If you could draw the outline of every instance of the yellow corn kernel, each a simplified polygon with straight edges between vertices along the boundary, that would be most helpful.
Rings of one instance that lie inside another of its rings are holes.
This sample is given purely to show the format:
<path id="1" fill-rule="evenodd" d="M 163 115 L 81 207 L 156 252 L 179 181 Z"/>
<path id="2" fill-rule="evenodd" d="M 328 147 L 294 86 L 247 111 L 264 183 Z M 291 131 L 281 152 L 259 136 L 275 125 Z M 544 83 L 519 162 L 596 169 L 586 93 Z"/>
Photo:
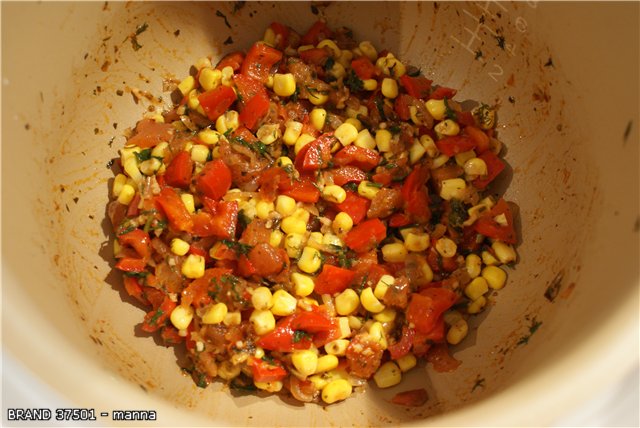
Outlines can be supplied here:
<path id="1" fill-rule="evenodd" d="M 353 124 L 344 122 L 334 132 L 334 136 L 340 141 L 343 146 L 347 146 L 355 141 L 358 135 L 358 130 Z"/>
<path id="2" fill-rule="evenodd" d="M 195 89 L 195 86 L 196 82 L 194 77 L 192 76 L 188 76 L 178 84 L 178 88 L 184 97 L 185 96 L 190 92 Z"/>
<path id="3" fill-rule="evenodd" d="M 343 212 L 339 212 L 335 217 L 332 226 L 333 229 L 336 234 L 341 235 L 345 234 L 351 230 L 353 226 L 353 221 L 351 217 L 347 213 Z"/>
<path id="4" fill-rule="evenodd" d="M 380 367 L 376 372 L 373 377 L 376 384 L 379 388 L 388 388 L 396 385 L 400 383 L 402 379 L 402 372 L 396 363 L 389 361 L 380 366 Z"/>
<path id="5" fill-rule="evenodd" d="M 299 269 L 306 273 L 314 273 L 321 267 L 322 259 L 321 253 L 317 249 L 307 246 L 303 250 L 301 255 L 298 261 L 297 265 Z"/>
<path id="6" fill-rule="evenodd" d="M 447 163 L 449 159 L 449 157 L 443 154 L 442 154 L 433 158 L 432 163 L 430 168 L 433 169 L 439 168 Z"/>
<path id="7" fill-rule="evenodd" d="M 315 373 L 317 368 L 319 359 L 315 352 L 308 350 L 300 350 L 292 353 L 291 357 L 291 361 L 296 369 L 302 376 L 306 377 L 311 375 Z"/>
<path id="8" fill-rule="evenodd" d="M 374 294 L 372 289 L 370 287 L 366 287 L 362 292 L 360 296 L 360 301 L 363 307 L 368 311 L 374 314 L 378 313 L 385 309 L 385 305 L 381 303 L 378 299 Z"/>
<path id="9" fill-rule="evenodd" d="M 285 233 L 290 234 L 302 234 L 306 233 L 307 229 L 306 228 L 306 223 L 302 220 L 292 215 L 284 218 L 281 223 L 281 228 Z"/>
<path id="10" fill-rule="evenodd" d="M 361 41 L 358 46 L 362 54 L 367 57 L 367 58 L 373 62 L 375 62 L 378 56 L 378 53 L 376 49 L 370 41 Z"/>
<path id="11" fill-rule="evenodd" d="M 295 233 L 291 233 L 285 237 L 284 246 L 287 253 L 290 258 L 297 259 L 300 255 L 305 242 L 304 236 L 300 234 Z"/>
<path id="12" fill-rule="evenodd" d="M 454 121 L 450 119 L 446 119 L 434 125 L 434 130 L 437 135 L 446 136 L 455 136 L 460 132 L 460 128 L 458 124 Z"/>
<path id="13" fill-rule="evenodd" d="M 515 261 L 517 257 L 515 250 L 512 246 L 499 241 L 492 242 L 492 248 L 497 258 L 501 263 L 506 264 Z"/>
<path id="14" fill-rule="evenodd" d="M 476 254 L 471 253 L 467 256 L 465 260 L 465 264 L 466 270 L 468 274 L 472 279 L 478 277 L 481 272 L 481 261 L 480 257 Z"/>
<path id="15" fill-rule="evenodd" d="M 228 326 L 239 325 L 240 325 L 241 321 L 241 314 L 238 310 L 233 312 L 227 312 L 223 320 L 224 325 Z"/>
<path id="16" fill-rule="evenodd" d="M 363 89 L 367 91 L 375 91 L 377 88 L 378 84 L 377 80 L 373 79 L 364 79 L 363 81 L 362 79 L 363 85 Z"/>
<path id="17" fill-rule="evenodd" d="M 500 289 L 504 287 L 506 281 L 507 275 L 505 271 L 499 267 L 495 266 L 487 266 L 482 269 L 481 275 L 487 282 L 490 288 L 495 289 Z"/>
<path id="18" fill-rule="evenodd" d="M 249 319 L 255 331 L 259 335 L 263 335 L 269 333 L 275 329 L 275 321 L 274 314 L 269 310 L 259 310 L 255 309 L 252 313 Z"/>
<path id="19" fill-rule="evenodd" d="M 273 393 L 281 391 L 283 387 L 283 383 L 282 381 L 278 381 L 260 382 L 254 381 L 254 384 L 258 389 Z"/>
<path id="20" fill-rule="evenodd" d="M 307 275 L 295 272 L 291 274 L 291 279 L 294 285 L 294 291 L 297 296 L 305 297 L 309 295 L 313 292 L 315 286 L 313 278 Z"/>
<path id="21" fill-rule="evenodd" d="M 499 261 L 491 252 L 487 251 L 482 251 L 481 255 L 483 263 L 488 266 L 494 266 L 500 263 L 499 262 Z"/>
<path id="22" fill-rule="evenodd" d="M 359 195 L 366 198 L 371 200 L 375 198 L 376 194 L 380 191 L 380 186 L 376 183 L 366 180 L 364 180 L 359 183 L 357 190 Z"/>
<path id="23" fill-rule="evenodd" d="M 188 327 L 192 320 L 194 315 L 194 311 L 192 306 L 177 305 L 173 310 L 170 315 L 170 319 L 172 324 L 179 330 L 184 330 Z"/>
<path id="24" fill-rule="evenodd" d="M 222 115 L 217 118 L 215 123 L 216 129 L 219 133 L 224 134 L 229 131 L 232 131 L 238 128 L 239 124 L 239 113 L 234 110 L 229 110 Z"/>
<path id="25" fill-rule="evenodd" d="M 279 247 L 283 240 L 284 236 L 284 235 L 281 231 L 276 229 L 271 231 L 269 239 L 269 243 L 272 247 L 277 248 Z"/>
<path id="26" fill-rule="evenodd" d="M 452 178 L 448 179 L 442 180 L 441 186 L 440 197 L 446 200 L 457 199 L 463 199 L 465 194 L 466 185 L 466 181 L 461 178 Z"/>
<path id="27" fill-rule="evenodd" d="M 383 259 L 388 262 L 394 263 L 399 262 L 404 262 L 406 258 L 408 253 L 403 243 L 391 243 L 383 246 L 381 250 L 383 255 Z"/>
<path id="28" fill-rule="evenodd" d="M 361 302 L 356 292 L 352 288 L 347 288 L 335 297 L 335 307 L 337 314 L 345 316 L 355 312 Z"/>
<path id="29" fill-rule="evenodd" d="M 287 166 L 288 165 L 293 165 L 293 162 L 289 157 L 285 156 L 280 156 L 276 161 L 276 165 L 283 168 Z"/>
<path id="30" fill-rule="evenodd" d="M 372 150 L 376 148 L 376 141 L 367 129 L 363 129 L 358 132 L 356 139 L 354 141 L 354 145 Z"/>
<path id="31" fill-rule="evenodd" d="M 482 311 L 482 309 L 486 306 L 487 302 L 486 297 L 482 296 L 477 299 L 469 303 L 467 307 L 467 312 L 470 314 L 476 314 Z"/>
<path id="32" fill-rule="evenodd" d="M 220 85 L 222 77 L 222 71 L 208 67 L 207 67 L 200 70 L 199 80 L 200 86 L 206 91 L 214 89 Z"/>
<path id="33" fill-rule="evenodd" d="M 335 42 L 329 39 L 323 39 L 315 46 L 318 48 L 322 48 L 326 47 L 330 49 L 332 52 L 332 56 L 335 58 L 340 57 L 342 53 L 341 49 L 337 46 Z"/>
<path id="34" fill-rule="evenodd" d="M 419 142 L 425 149 L 427 155 L 431 158 L 432 158 L 436 157 L 439 153 L 439 151 L 435 143 L 431 137 L 429 135 L 425 134 L 425 135 L 420 136 Z"/>
<path id="35" fill-rule="evenodd" d="M 205 260 L 202 256 L 194 254 L 189 254 L 186 259 L 183 263 L 181 269 L 182 274 L 186 277 L 192 279 L 196 279 L 204 276 L 205 266 Z"/>
<path id="36" fill-rule="evenodd" d="M 325 403 L 330 404 L 343 400 L 349 397 L 352 393 L 352 385 L 348 380 L 344 379 L 336 379 L 329 382 L 322 388 L 321 397 Z"/>
<path id="37" fill-rule="evenodd" d="M 393 99 L 397 97 L 399 93 L 397 81 L 391 78 L 384 78 L 381 85 L 381 94 L 387 98 Z"/>
<path id="38" fill-rule="evenodd" d="M 339 361 L 336 355 L 328 354 L 317 358 L 317 364 L 315 372 L 313 374 L 323 373 L 337 368 Z"/>
<path id="39" fill-rule="evenodd" d="M 382 326 L 381 322 L 377 321 L 373 322 L 369 328 L 369 337 L 380 345 L 383 350 L 387 349 L 388 343 L 385 335 L 383 326 Z"/>
<path id="40" fill-rule="evenodd" d="M 488 169 L 485 161 L 480 158 L 476 157 L 469 159 L 465 162 L 463 167 L 465 174 L 475 177 L 476 176 L 483 176 L 487 175 Z"/>
<path id="41" fill-rule="evenodd" d="M 171 240 L 170 247 L 171 251 L 175 254 L 179 256 L 184 256 L 189 251 L 190 247 L 188 243 L 183 240 L 179 238 L 174 238 Z"/>
<path id="42" fill-rule="evenodd" d="M 278 124 L 265 124 L 258 129 L 256 133 L 257 138 L 265 145 L 269 145 L 275 142 L 281 135 L 280 129 Z"/>
<path id="43" fill-rule="evenodd" d="M 392 136 L 391 132 L 385 129 L 379 129 L 376 133 L 375 138 L 376 144 L 379 152 L 389 152 L 391 149 L 391 144 Z"/>
<path id="44" fill-rule="evenodd" d="M 426 150 L 424 146 L 418 142 L 414 142 L 411 146 L 409 150 L 409 160 L 411 164 L 415 164 L 417 162 L 423 157 L 426 152 Z"/>
<path id="45" fill-rule="evenodd" d="M 266 287 L 262 286 L 255 289 L 254 290 L 251 298 L 251 302 L 255 310 L 266 310 L 271 308 L 273 304 L 273 297 L 271 291 Z"/>
<path id="46" fill-rule="evenodd" d="M 207 324 L 216 324 L 220 323 L 224 321 L 227 315 L 228 311 L 226 304 L 219 302 L 209 307 L 205 313 L 202 317 L 202 323 Z"/>
<path id="47" fill-rule="evenodd" d="M 468 151 L 456 154 L 454 157 L 457 165 L 462 166 L 464 166 L 467 160 L 474 158 L 475 158 L 476 154 L 473 150 L 469 150 L 471 151 Z"/>
<path id="48" fill-rule="evenodd" d="M 275 208 L 276 211 L 283 216 L 291 216 L 295 212 L 296 208 L 296 201 L 292 198 L 288 196 L 284 195 L 278 195 L 276 199 Z"/>
<path id="49" fill-rule="evenodd" d="M 310 122 L 313 127 L 321 132 L 324 127 L 327 115 L 326 110 L 321 108 L 314 108 L 310 113 Z"/>
<path id="50" fill-rule="evenodd" d="M 228 360 L 225 360 L 218 365 L 218 370 L 217 375 L 221 377 L 222 379 L 227 380 L 231 380 L 240 375 L 241 371 L 241 366 L 232 362 Z"/>
<path id="51" fill-rule="evenodd" d="M 350 342 L 348 339 L 338 339 L 328 343 L 324 345 L 324 349 L 327 354 L 336 356 L 340 357 L 345 355 Z"/>
<path id="52" fill-rule="evenodd" d="M 123 187 L 126 183 L 127 182 L 127 178 L 124 174 L 118 173 L 114 179 L 112 189 L 112 194 L 114 197 L 118 197 Z"/>
<path id="53" fill-rule="evenodd" d="M 433 99 L 426 101 L 425 105 L 430 115 L 435 119 L 439 121 L 443 120 L 445 118 L 446 110 L 446 106 L 444 100 L 438 100 Z"/>
<path id="54" fill-rule="evenodd" d="M 195 213 L 195 202 L 194 197 L 192 194 L 188 193 L 182 193 L 180 196 L 181 199 L 188 212 L 192 214 Z"/>
<path id="55" fill-rule="evenodd" d="M 197 144 L 192 146 L 191 151 L 191 159 L 195 162 L 206 163 L 209 157 L 210 153 L 208 146 L 199 144 Z"/>
<path id="56" fill-rule="evenodd" d="M 408 251 L 418 252 L 425 251 L 429 246 L 429 235 L 425 233 L 416 234 L 412 233 L 408 233 L 404 240 L 404 244 Z"/>
<path id="57" fill-rule="evenodd" d="M 297 302 L 296 298 L 283 289 L 280 289 L 273 293 L 271 312 L 275 315 L 281 316 L 285 316 L 293 314 L 296 310 Z"/>
<path id="58" fill-rule="evenodd" d="M 138 167 L 138 161 L 134 158 L 127 158 L 123 164 L 124 171 L 130 178 L 136 182 L 140 182 L 143 178 L 143 177 Z"/>
<path id="59" fill-rule="evenodd" d="M 319 106 L 324 104 L 328 101 L 329 97 L 328 93 L 324 91 L 319 91 L 312 88 L 309 92 L 309 96 L 308 99 L 310 103 L 316 106 Z"/>
<path id="60" fill-rule="evenodd" d="M 449 344 L 456 345 L 460 343 L 468 334 L 468 325 L 466 321 L 462 318 L 458 319 L 450 328 L 447 333 L 446 339 Z"/>
<path id="61" fill-rule="evenodd" d="M 384 310 L 374 315 L 373 318 L 377 321 L 378 321 L 382 323 L 390 323 L 394 321 L 397 315 L 397 313 L 395 309 L 388 307 L 387 306 Z"/>
<path id="62" fill-rule="evenodd" d="M 296 82 L 293 74 L 289 73 L 284 74 L 276 73 L 273 77 L 273 90 L 278 96 L 283 97 L 288 97 L 294 94 L 296 90 Z"/>
<path id="63" fill-rule="evenodd" d="M 341 186 L 335 185 L 326 185 L 322 191 L 322 196 L 324 200 L 335 203 L 342 203 L 346 198 L 346 192 Z"/>
<path id="64" fill-rule="evenodd" d="M 285 125 L 285 131 L 282 138 L 285 144 L 290 145 L 295 145 L 296 141 L 300 136 L 303 126 L 303 124 L 299 122 L 295 121 L 288 121 Z"/>
<path id="65" fill-rule="evenodd" d="M 454 257 L 457 251 L 457 246 L 454 241 L 448 238 L 444 237 L 436 241 L 435 247 L 439 254 L 443 257 Z"/>
<path id="66" fill-rule="evenodd" d="M 476 300 L 487 292 L 489 288 L 486 280 L 482 277 L 475 277 L 465 288 L 465 295 L 472 300 Z"/>
<path id="67" fill-rule="evenodd" d="M 315 140 L 315 137 L 309 134 L 305 133 L 304 133 L 300 135 L 296 141 L 294 147 L 294 151 L 296 155 L 302 148 L 310 143 Z"/>
<path id="68" fill-rule="evenodd" d="M 395 279 L 393 276 L 385 274 L 386 275 L 382 275 L 374 289 L 374 294 L 376 298 L 381 299 L 386 293 L 389 287 L 395 284 Z"/>
<path id="69" fill-rule="evenodd" d="M 410 370 L 416 366 L 417 364 L 417 360 L 414 354 L 410 353 L 409 353 L 404 356 L 396 360 L 395 361 L 398 366 L 402 372 L 406 372 Z"/>

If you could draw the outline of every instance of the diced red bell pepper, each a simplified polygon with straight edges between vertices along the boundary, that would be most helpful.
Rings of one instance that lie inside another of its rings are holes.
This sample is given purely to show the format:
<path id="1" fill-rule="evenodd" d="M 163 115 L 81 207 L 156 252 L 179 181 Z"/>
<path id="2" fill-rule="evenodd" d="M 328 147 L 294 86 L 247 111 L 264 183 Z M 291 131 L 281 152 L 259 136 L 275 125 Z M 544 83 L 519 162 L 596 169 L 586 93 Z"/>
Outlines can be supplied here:
<path id="1" fill-rule="evenodd" d="M 282 380 L 288 373 L 278 360 L 271 360 L 267 361 L 262 359 L 255 358 L 251 358 L 249 365 L 252 371 L 252 375 L 254 382 L 273 382 Z"/>
<path id="2" fill-rule="evenodd" d="M 115 266 L 118 269 L 122 271 L 127 272 L 137 273 L 145 271 L 146 265 L 147 264 L 145 260 L 131 257 L 124 257 L 119 259 Z"/>
<path id="3" fill-rule="evenodd" d="M 365 252 L 377 246 L 386 236 L 386 226 L 379 218 L 373 218 L 365 221 L 359 224 L 349 231 L 345 239 L 345 244 L 351 249 L 358 253 Z"/>
<path id="4" fill-rule="evenodd" d="M 375 65 L 371 61 L 368 57 L 364 56 L 360 56 L 352 60 L 351 65 L 352 68 L 358 77 L 362 80 L 366 80 L 371 79 L 376 75 L 378 71 Z"/>
<path id="5" fill-rule="evenodd" d="M 431 88 L 432 81 L 422 76 L 412 77 L 406 74 L 405 74 L 400 77 L 400 84 L 406 91 L 409 95 L 415 98 L 422 99 L 426 99 L 429 95 Z"/>
<path id="6" fill-rule="evenodd" d="M 218 63 L 215 68 L 221 71 L 224 67 L 228 66 L 232 68 L 235 73 L 240 69 L 245 57 L 244 53 L 240 51 L 235 51 L 237 52 L 232 52 L 223 57 Z"/>
<path id="7" fill-rule="evenodd" d="M 362 181 L 367 179 L 366 173 L 360 169 L 356 167 L 351 165 L 347 165 L 336 169 L 331 170 L 331 176 L 335 185 L 342 186 L 350 182 L 360 183 Z"/>
<path id="8" fill-rule="evenodd" d="M 198 96 L 198 100 L 210 121 L 214 121 L 228 110 L 235 101 L 237 97 L 234 91 L 230 86 L 221 85 L 216 88 L 203 93 Z"/>
<path id="9" fill-rule="evenodd" d="M 436 141 L 436 145 L 439 151 L 443 154 L 450 157 L 454 156 L 457 154 L 469 151 L 474 149 L 477 144 L 475 140 L 467 136 L 463 135 L 457 135 L 455 136 L 448 136 Z"/>
<path id="10" fill-rule="evenodd" d="M 366 216 L 368 210 L 371 203 L 369 199 L 363 197 L 352 191 L 346 191 L 346 197 L 343 202 L 335 205 L 337 209 L 346 213 L 351 217 L 355 225 L 359 224 Z"/>
<path id="11" fill-rule="evenodd" d="M 241 66 L 241 73 L 251 77 L 260 81 L 266 83 L 272 67 L 281 60 L 283 55 L 282 52 L 261 42 L 257 42 L 249 50 Z"/>
<path id="12" fill-rule="evenodd" d="M 157 308 L 149 312 L 145 316 L 144 321 L 141 328 L 144 332 L 152 333 L 156 331 L 162 327 L 167 319 L 169 319 L 171 313 L 175 308 L 178 305 L 174 302 L 166 295 L 161 305 Z"/>
<path id="13" fill-rule="evenodd" d="M 159 195 L 155 199 L 166 216 L 171 226 L 178 231 L 191 232 L 193 227 L 193 221 L 187 209 L 178 193 L 172 187 L 166 187 L 161 190 Z"/>
<path id="14" fill-rule="evenodd" d="M 164 176 L 165 183 L 171 186 L 185 189 L 190 185 L 193 169 L 193 162 L 190 153 L 186 151 L 180 151 L 171 161 L 167 167 Z"/>
<path id="15" fill-rule="evenodd" d="M 138 254 L 142 259 L 147 260 L 150 258 L 151 252 L 150 242 L 151 242 L 149 234 L 141 229 L 135 229 L 129 232 L 118 236 L 118 239 L 121 244 L 132 247 Z"/>
<path id="16" fill-rule="evenodd" d="M 429 169 L 422 165 L 418 165 L 407 177 L 401 188 L 401 193 L 406 205 L 406 212 L 411 215 L 421 220 L 425 221 L 429 219 L 431 215 L 429 207 L 429 199 L 426 186 L 426 182 L 429 176 Z"/>
<path id="17" fill-rule="evenodd" d="M 312 48 L 310 49 L 306 49 L 300 52 L 299 56 L 305 63 L 323 66 L 328 58 L 330 57 L 331 53 L 328 49 L 322 48 Z"/>
<path id="18" fill-rule="evenodd" d="M 195 181 L 196 189 L 204 195 L 214 200 L 218 200 L 224 196 L 231 186 L 232 182 L 232 176 L 231 171 L 222 159 L 216 159 L 206 163 L 200 174 L 196 177 Z"/>
<path id="19" fill-rule="evenodd" d="M 355 272 L 350 270 L 328 264 L 325 263 L 321 272 L 316 278 L 314 291 L 319 294 L 328 294 L 332 295 L 343 291 L 351 284 L 355 276 Z"/>
<path id="20" fill-rule="evenodd" d="M 284 50 L 288 45 L 290 32 L 290 28 L 287 26 L 278 22 L 272 22 L 270 26 L 271 29 L 274 33 L 276 37 L 276 47 L 280 50 Z"/>
<path id="21" fill-rule="evenodd" d="M 334 163 L 341 166 L 352 165 L 357 167 L 365 171 L 368 171 L 376 167 L 380 161 L 380 155 L 376 151 L 362 147 L 360 147 L 353 145 L 349 145 L 337 152 L 334 156 Z"/>
<path id="22" fill-rule="evenodd" d="M 320 197 L 320 192 L 313 182 L 308 177 L 301 177 L 301 179 L 293 181 L 290 185 L 286 184 L 286 190 L 282 188 L 281 193 L 294 199 L 299 202 L 312 203 L 316 203 Z"/>
<path id="23" fill-rule="evenodd" d="M 445 98 L 450 99 L 454 97 L 457 92 L 457 90 L 451 88 L 445 87 L 439 87 L 433 91 L 429 96 L 429 99 L 441 100 Z"/>
<path id="24" fill-rule="evenodd" d="M 458 298 L 457 293 L 445 288 L 427 288 L 418 293 L 412 293 L 410 302 L 406 312 L 407 320 L 415 326 L 416 333 L 428 334 L 436 327 L 439 317 L 456 302 Z"/>
<path id="25" fill-rule="evenodd" d="M 487 167 L 487 177 L 479 177 L 472 181 L 474 186 L 478 189 L 483 189 L 487 187 L 505 168 L 505 163 L 496 155 L 491 151 L 486 151 L 477 156 L 478 158 L 483 160 Z"/>
<path id="26" fill-rule="evenodd" d="M 321 40 L 329 38 L 330 39 L 332 37 L 333 33 L 328 27 L 325 22 L 321 21 L 316 21 L 305 34 L 300 41 L 300 45 L 317 45 Z"/>
<path id="27" fill-rule="evenodd" d="M 328 133 L 320 136 L 300 149 L 296 157 L 294 164 L 296 168 L 299 172 L 308 172 L 320 170 L 327 165 L 331 159 L 331 148 L 336 140 L 332 134 Z"/>
<path id="28" fill-rule="evenodd" d="M 492 209 L 484 213 L 478 218 L 474 224 L 475 230 L 479 233 L 490 238 L 502 241 L 509 244 L 515 244 L 517 241 L 517 237 L 514 226 L 513 215 L 507 202 L 501 198 Z M 497 222 L 494 218 L 503 214 L 507 224 L 503 225 Z"/>

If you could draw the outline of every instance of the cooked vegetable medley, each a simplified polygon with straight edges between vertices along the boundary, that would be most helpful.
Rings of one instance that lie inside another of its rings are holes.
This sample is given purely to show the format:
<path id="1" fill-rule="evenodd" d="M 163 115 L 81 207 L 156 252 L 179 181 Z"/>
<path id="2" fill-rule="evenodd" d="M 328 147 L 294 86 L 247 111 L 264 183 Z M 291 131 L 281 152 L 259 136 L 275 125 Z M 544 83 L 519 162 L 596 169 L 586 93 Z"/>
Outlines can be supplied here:
<path id="1" fill-rule="evenodd" d="M 191 74 L 177 85 L 178 102 L 167 112 L 147 114 L 137 125 L 120 153 L 108 211 L 115 231 L 114 252 L 128 294 L 149 308 L 141 326 L 144 332 L 157 333 L 167 345 L 185 346 L 191 362 L 185 369 L 202 388 L 217 379 L 242 390 L 288 391 L 297 401 L 330 403 L 344 400 L 371 378 L 380 389 L 394 386 L 423 358 L 441 372 L 453 370 L 461 363 L 450 356 L 449 348 L 463 341 L 469 330 L 467 319 L 487 306 L 489 292 L 503 288 L 507 275 L 502 266 L 516 261 L 513 205 L 486 190 L 505 167 L 495 132 L 495 110 L 484 103 L 466 111 L 455 99 L 456 89 L 434 85 L 417 69 L 367 41 L 358 43 L 347 28 L 332 29 L 319 20 L 303 36 L 283 24 L 273 23 L 247 52 L 232 52 L 215 64 L 208 57 L 196 61 Z M 396 397 L 398 403 L 424 403 L 427 395 L 421 389 Z"/>

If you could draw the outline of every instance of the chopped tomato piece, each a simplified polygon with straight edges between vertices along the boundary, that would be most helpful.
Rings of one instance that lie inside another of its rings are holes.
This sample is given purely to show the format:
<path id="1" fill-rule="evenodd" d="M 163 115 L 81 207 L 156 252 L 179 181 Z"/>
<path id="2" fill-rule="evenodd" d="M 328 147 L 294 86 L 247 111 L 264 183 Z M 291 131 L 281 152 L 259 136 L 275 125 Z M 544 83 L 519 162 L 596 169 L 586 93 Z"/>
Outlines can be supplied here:
<path id="1" fill-rule="evenodd" d="M 299 202 L 315 203 L 319 200 L 320 196 L 320 192 L 314 183 L 307 178 L 303 177 L 298 181 L 293 181 L 290 186 L 286 186 L 289 188 L 280 192 L 285 195 L 289 196 Z"/>
<path id="2" fill-rule="evenodd" d="M 431 88 L 432 81 L 422 76 L 412 77 L 406 74 L 405 74 L 400 77 L 400 83 L 402 87 L 406 90 L 409 95 L 415 98 L 422 99 L 426 99 L 429 95 Z"/>
<path id="3" fill-rule="evenodd" d="M 433 91 L 429 96 L 429 99 L 441 100 L 445 98 L 450 99 L 454 97 L 457 92 L 457 90 L 451 88 L 443 87 L 439 87 Z"/>
<path id="4" fill-rule="evenodd" d="M 198 100 L 210 121 L 215 121 L 220 116 L 226 112 L 236 100 L 236 95 L 234 91 L 230 86 L 221 85 L 216 88 L 203 93 L 198 96 Z"/>
<path id="5" fill-rule="evenodd" d="M 331 170 L 331 176 L 335 185 L 342 186 L 347 183 L 352 182 L 358 183 L 368 178 L 365 172 L 354 166 L 348 165 L 335 169 Z"/>
<path id="6" fill-rule="evenodd" d="M 341 166 L 348 165 L 353 165 L 365 171 L 368 171 L 376 167 L 380 161 L 380 155 L 376 151 L 362 147 L 360 147 L 353 145 L 349 145 L 337 152 L 334 156 L 334 163 Z"/>
<path id="7" fill-rule="evenodd" d="M 315 279 L 315 286 L 314 291 L 319 294 L 333 294 L 344 291 L 352 282 L 356 273 L 350 270 L 328 264 L 324 264 L 322 271 Z"/>
<path id="8" fill-rule="evenodd" d="M 232 182 L 232 176 L 231 171 L 222 159 L 216 159 L 206 163 L 201 173 L 196 178 L 196 189 L 206 196 L 214 200 L 218 200 L 224 196 L 231 186 Z"/>
<path id="9" fill-rule="evenodd" d="M 391 403 L 408 407 L 419 407 L 425 404 L 428 399 L 428 394 L 425 388 L 420 388 L 418 389 L 410 390 L 398 393 L 391 399 Z"/>
<path id="10" fill-rule="evenodd" d="M 429 169 L 422 164 L 413 170 L 405 180 L 401 189 L 401 194 L 405 202 L 407 214 L 414 216 L 420 220 L 425 221 L 429 219 L 431 215 L 429 207 L 429 199 L 426 184 L 429 174 Z"/>
<path id="11" fill-rule="evenodd" d="M 181 188 L 187 188 L 191 181 L 193 169 L 193 162 L 190 153 L 186 151 L 180 151 L 171 161 L 167 167 L 164 176 L 165 183 L 170 186 Z"/>
<path id="12" fill-rule="evenodd" d="M 505 163 L 496 155 L 490 151 L 485 151 L 479 155 L 478 154 L 478 158 L 483 160 L 487 167 L 487 177 L 479 177 L 473 180 L 473 185 L 477 188 L 482 190 L 492 182 L 505 168 Z"/>
<path id="13" fill-rule="evenodd" d="M 228 54 L 221 59 L 218 63 L 215 68 L 221 71 L 224 67 L 228 66 L 232 68 L 235 73 L 240 69 L 245 57 L 244 53 L 240 51 L 236 51 Z"/>
<path id="14" fill-rule="evenodd" d="M 251 358 L 249 362 L 252 371 L 252 375 L 254 382 L 273 382 L 281 380 L 287 375 L 286 369 L 281 365 L 280 361 L 274 359 L 270 360 Z"/>
<path id="15" fill-rule="evenodd" d="M 172 125 L 168 123 L 159 123 L 151 119 L 143 119 L 137 123 L 135 130 L 136 132 L 127 142 L 127 144 L 145 148 L 153 147 L 164 141 L 171 141 L 175 131 Z"/>
<path id="16" fill-rule="evenodd" d="M 490 238 L 502 241 L 506 243 L 513 244 L 517 243 L 517 238 L 514 226 L 513 215 L 507 202 L 501 198 L 492 209 L 484 213 L 478 218 L 474 224 L 475 230 L 479 233 Z M 496 221 L 497 216 L 504 216 L 501 222 Z"/>
<path id="17" fill-rule="evenodd" d="M 412 323 L 415 327 L 416 333 L 428 334 L 435 328 L 440 316 L 455 303 L 458 298 L 457 293 L 445 288 L 427 288 L 418 293 L 412 293 L 406 315 L 408 321 Z"/>
<path id="18" fill-rule="evenodd" d="M 165 214 L 171 226 L 175 229 L 179 231 L 191 232 L 193 227 L 193 221 L 187 209 L 178 193 L 172 187 L 164 187 L 156 198 L 156 202 L 158 203 Z"/>
<path id="19" fill-rule="evenodd" d="M 367 220 L 359 224 L 349 231 L 345 239 L 345 244 L 351 249 L 357 252 L 365 252 L 376 246 L 379 243 L 386 237 L 386 227 L 382 221 L 376 218 Z"/>
<path id="20" fill-rule="evenodd" d="M 455 136 L 451 136 L 445 137 L 437 141 L 436 145 L 440 152 L 445 155 L 451 157 L 457 154 L 469 151 L 474 149 L 477 144 L 475 140 L 467 136 L 463 135 L 457 135 Z"/>
<path id="21" fill-rule="evenodd" d="M 341 203 L 335 205 L 338 210 L 345 212 L 351 217 L 355 225 L 359 224 L 365 217 L 371 203 L 369 199 L 363 197 L 352 191 L 346 191 L 346 199 Z"/>
<path id="22" fill-rule="evenodd" d="M 368 57 L 364 56 L 360 56 L 352 60 L 351 65 L 352 68 L 358 77 L 362 80 L 372 79 L 377 73 L 377 69 L 375 65 L 371 61 Z"/>
<path id="23" fill-rule="evenodd" d="M 281 60 L 283 55 L 282 52 L 261 42 L 257 42 L 249 50 L 242 64 L 241 71 L 242 74 L 249 76 L 262 82 L 266 83 L 272 67 Z"/>
<path id="24" fill-rule="evenodd" d="M 300 45 L 317 45 L 321 40 L 329 38 L 330 39 L 332 37 L 333 33 L 328 27 L 325 22 L 321 21 L 316 21 L 307 32 L 300 40 Z"/>

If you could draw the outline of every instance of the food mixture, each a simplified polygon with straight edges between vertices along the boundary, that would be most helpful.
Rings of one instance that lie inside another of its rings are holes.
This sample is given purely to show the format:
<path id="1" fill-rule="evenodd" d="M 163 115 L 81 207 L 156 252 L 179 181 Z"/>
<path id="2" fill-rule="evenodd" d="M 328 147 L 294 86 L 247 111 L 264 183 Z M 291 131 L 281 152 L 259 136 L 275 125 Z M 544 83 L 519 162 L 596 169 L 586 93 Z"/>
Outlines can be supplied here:
<path id="1" fill-rule="evenodd" d="M 149 334 L 156 334 L 168 345 L 185 347 L 190 362 L 183 368 L 201 388 L 217 380 L 237 389 L 288 393 L 301 402 L 333 403 L 345 399 L 372 379 L 379 389 L 394 386 L 423 359 L 437 371 L 454 371 L 460 363 L 449 354 L 463 340 L 469 331 L 468 319 L 488 306 L 488 294 L 504 287 L 507 275 L 502 266 L 516 262 L 514 206 L 487 190 L 505 167 L 495 130 L 495 108 L 482 103 L 463 110 L 452 88 L 435 85 L 420 70 L 367 41 L 357 42 L 348 28 L 333 29 L 320 20 L 302 35 L 277 22 L 246 52 L 231 52 L 215 63 L 209 58 L 199 59 L 174 91 L 177 101 L 168 111 L 147 113 L 137 124 L 119 154 L 108 212 L 115 231 L 115 268 L 123 272 L 125 291 L 148 309 L 140 329 Z M 407 406 L 422 405 L 427 398 L 424 389 L 400 393 L 392 401 Z"/>

